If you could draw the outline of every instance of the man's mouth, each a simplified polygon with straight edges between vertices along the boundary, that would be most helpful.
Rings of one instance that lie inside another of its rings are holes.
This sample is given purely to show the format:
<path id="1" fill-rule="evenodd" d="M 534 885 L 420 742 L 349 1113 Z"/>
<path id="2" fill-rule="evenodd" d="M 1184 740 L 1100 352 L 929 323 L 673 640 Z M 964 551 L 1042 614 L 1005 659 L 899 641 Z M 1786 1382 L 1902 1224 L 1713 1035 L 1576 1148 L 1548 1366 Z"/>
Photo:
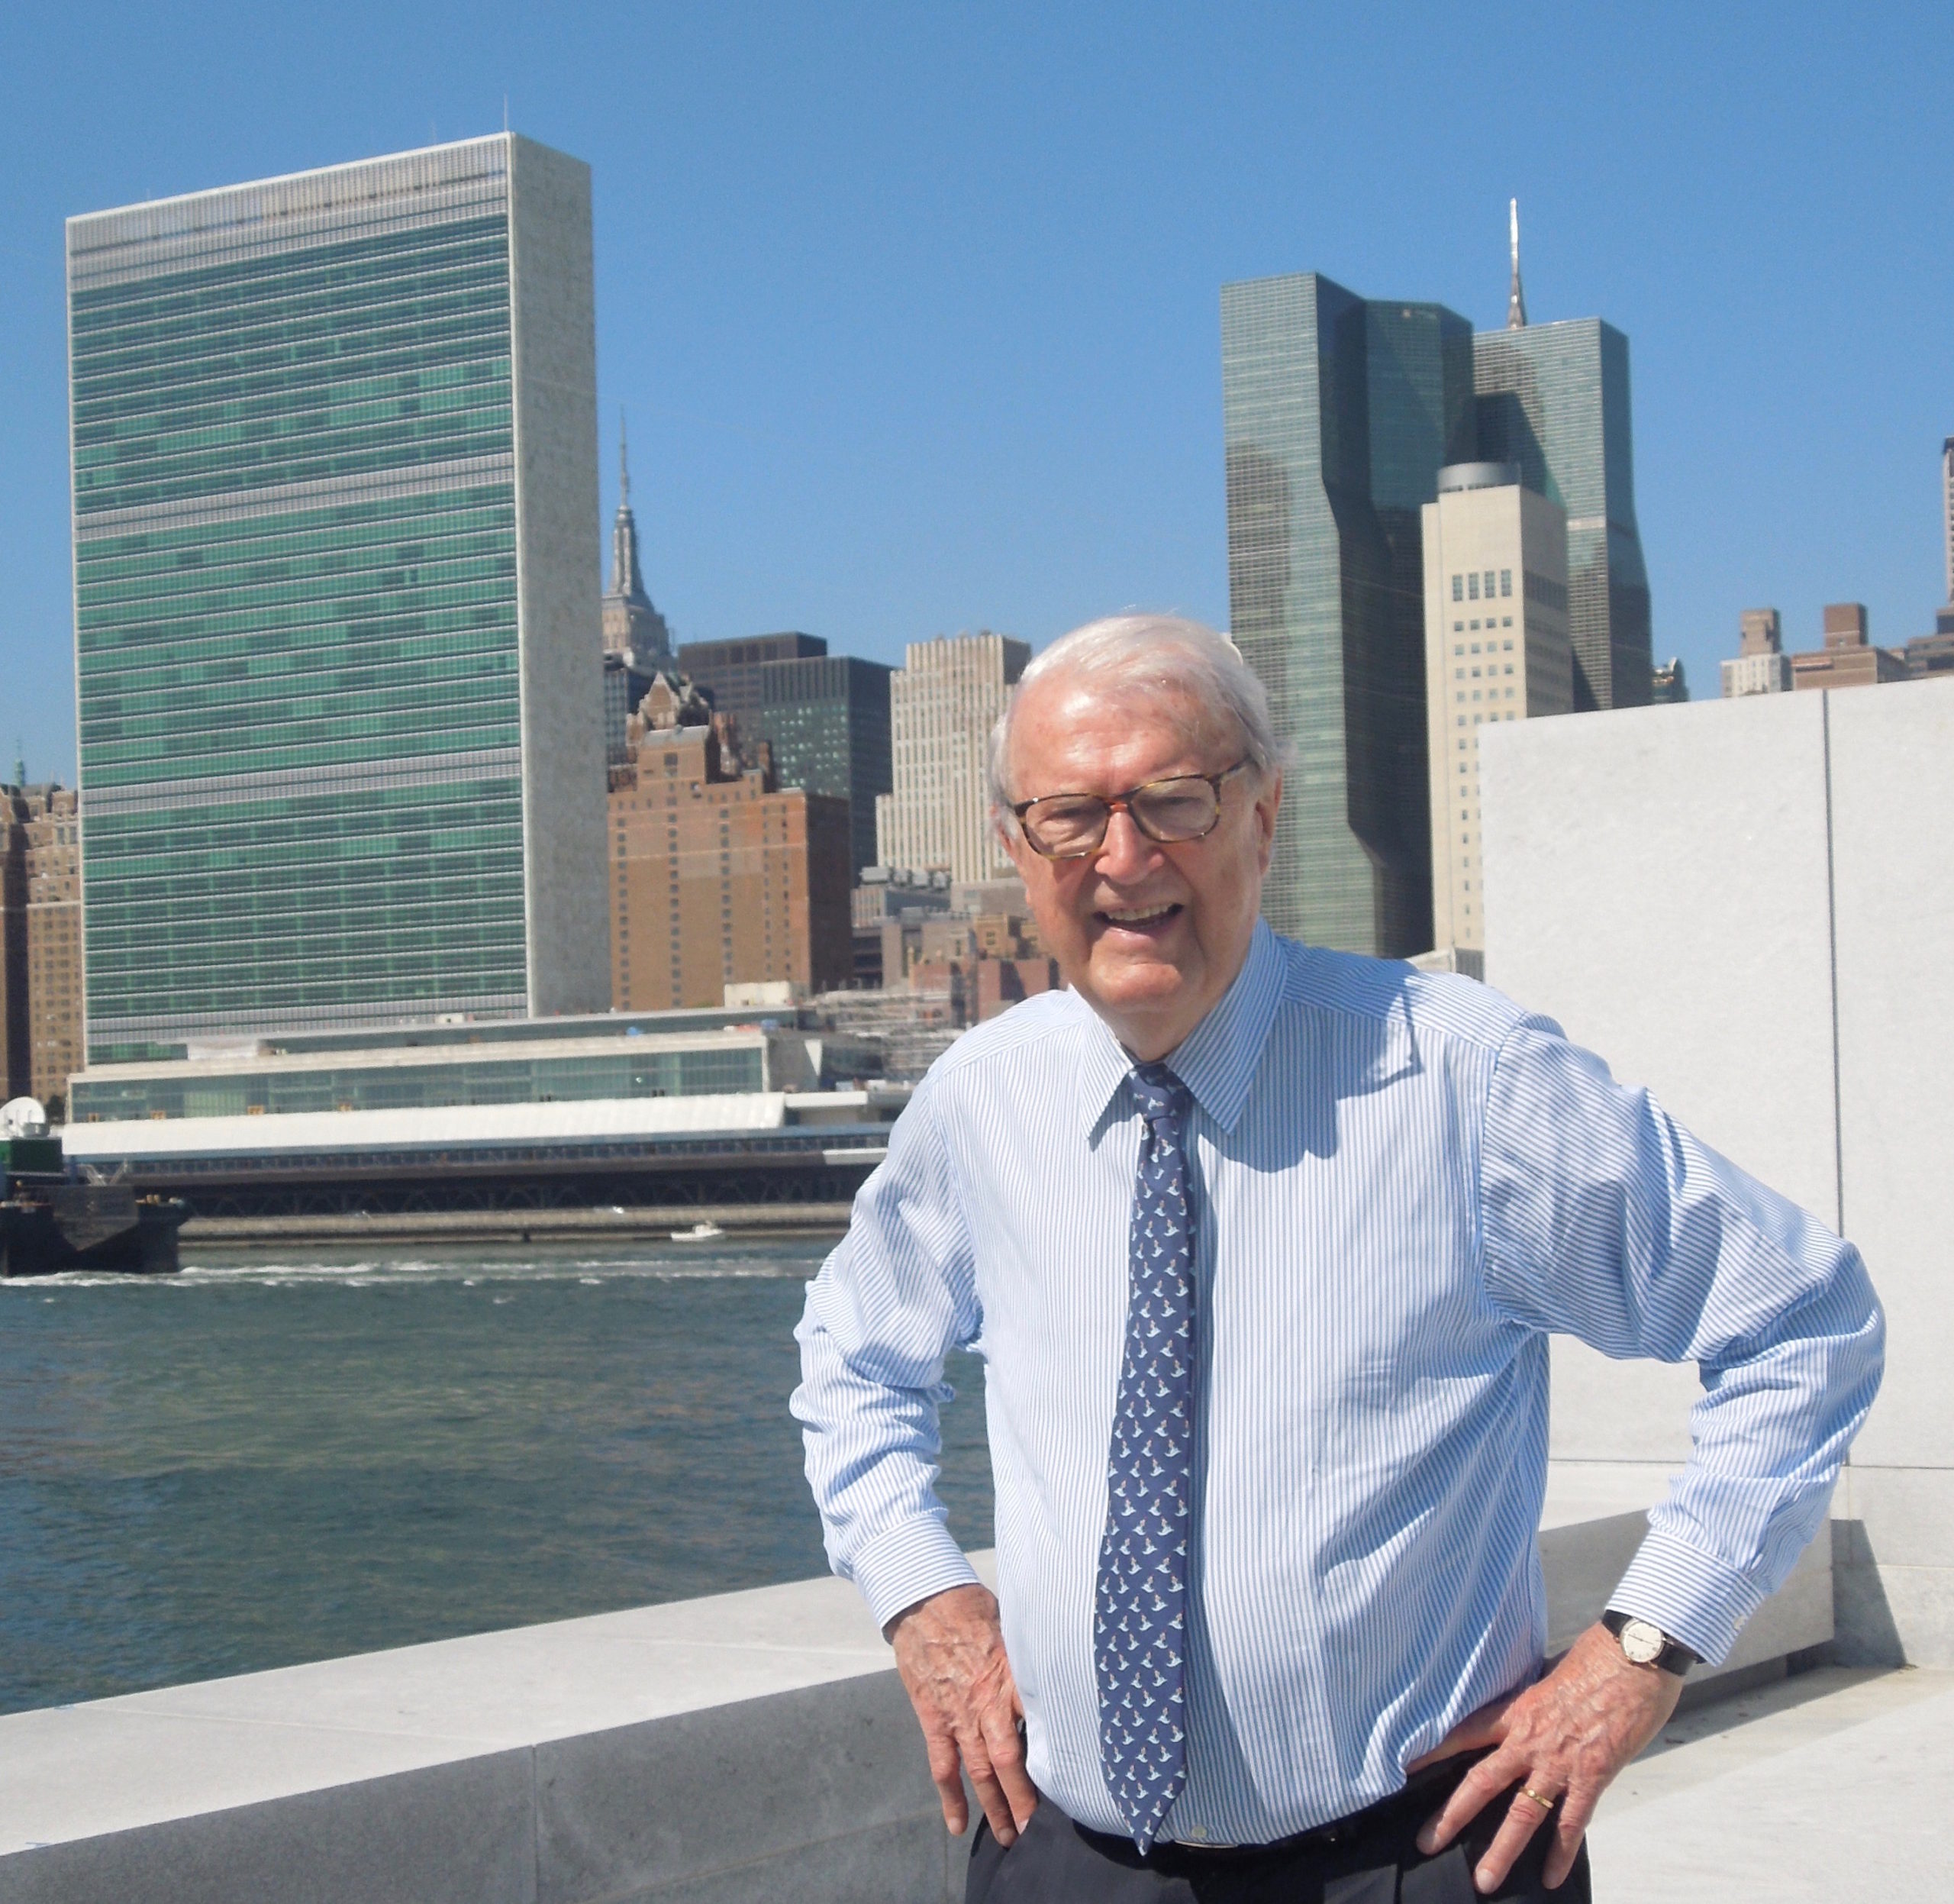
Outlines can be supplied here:
<path id="1" fill-rule="evenodd" d="M 1162 925 L 1180 913 L 1182 908 L 1179 902 L 1163 902 L 1149 906 L 1098 908 L 1096 916 L 1104 923 L 1129 930 L 1142 930 Z"/>

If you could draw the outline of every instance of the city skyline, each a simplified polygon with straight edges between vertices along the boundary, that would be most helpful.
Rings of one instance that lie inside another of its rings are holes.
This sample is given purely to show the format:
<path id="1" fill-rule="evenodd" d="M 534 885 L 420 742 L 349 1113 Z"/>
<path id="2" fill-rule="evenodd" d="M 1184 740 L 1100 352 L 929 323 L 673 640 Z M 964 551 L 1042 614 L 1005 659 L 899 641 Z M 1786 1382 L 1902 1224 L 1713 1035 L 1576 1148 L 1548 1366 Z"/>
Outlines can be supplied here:
<path id="1" fill-rule="evenodd" d="M 1227 619 L 1214 343 L 1217 285 L 1306 260 L 1353 285 L 1417 286 L 1490 331 L 1504 318 L 1507 198 L 1520 197 L 1533 323 L 1597 310 L 1635 340 L 1640 524 L 1657 607 L 1656 645 L 1711 680 L 1740 608 L 1773 599 L 1801 626 L 1840 594 L 1865 600 L 1890 640 L 1924 631 L 1942 595 L 1937 453 L 1954 409 L 1943 325 L 1952 266 L 1911 235 L 1944 223 L 1949 187 L 1925 132 L 1951 62 L 1924 9 L 1857 37 L 1814 14 L 1767 37 L 1660 11 L 1627 27 L 1567 18 L 1491 44 L 1443 18 L 1410 36 L 1355 19 L 1251 27 L 1243 15 L 1108 37 L 1091 16 L 743 31 L 741 22 L 559 21 L 547 33 L 494 15 L 462 34 L 437 16 L 266 28 L 215 66 L 136 12 L 100 18 L 118 58 L 87 62 L 65 20 L 30 4 L 0 27 L 10 69 L 27 76 L 15 135 L 35 157 L 0 218 L 0 342 L 21 371 L 0 399 L 0 665 L 11 685 L 0 741 L 21 733 L 34 776 L 73 778 L 60 364 L 59 220 L 74 211 L 411 147 L 508 122 L 589 159 L 597 174 L 601 415 L 628 408 L 648 591 L 685 640 L 806 627 L 848 653 L 895 663 L 908 641 L 988 624 L 1040 645 L 1091 615 L 1135 602 Z M 591 73 L 643 73 L 644 113 L 600 111 Z M 61 107 L 84 74 L 98 107 L 84 140 Z M 1471 96 L 1490 109 L 1451 123 L 1430 101 Z M 1300 120 L 1285 105 L 1305 68 L 1319 106 Z"/>

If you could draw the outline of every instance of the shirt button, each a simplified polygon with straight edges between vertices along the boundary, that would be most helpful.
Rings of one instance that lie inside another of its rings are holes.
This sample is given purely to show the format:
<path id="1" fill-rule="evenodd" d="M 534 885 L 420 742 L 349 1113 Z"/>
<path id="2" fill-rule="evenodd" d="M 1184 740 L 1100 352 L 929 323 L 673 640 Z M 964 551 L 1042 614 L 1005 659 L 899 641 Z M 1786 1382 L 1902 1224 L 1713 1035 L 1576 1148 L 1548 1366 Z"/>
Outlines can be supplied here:
<path id="1" fill-rule="evenodd" d="M 1204 1841 L 1209 1835 L 1206 1827 L 1197 1825 L 1190 1828 L 1186 1836 L 1191 1841 L 1199 1842 Z"/>

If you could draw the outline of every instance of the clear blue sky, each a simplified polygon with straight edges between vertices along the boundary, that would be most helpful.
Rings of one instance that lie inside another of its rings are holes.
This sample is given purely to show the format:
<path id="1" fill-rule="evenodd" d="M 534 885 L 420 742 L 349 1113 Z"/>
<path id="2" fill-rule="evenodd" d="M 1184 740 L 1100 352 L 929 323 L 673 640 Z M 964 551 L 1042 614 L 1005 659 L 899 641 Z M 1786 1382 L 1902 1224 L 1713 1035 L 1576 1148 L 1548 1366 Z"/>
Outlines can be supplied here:
<path id="1" fill-rule="evenodd" d="M 1701 697 L 1746 605 L 1778 605 L 1795 646 L 1814 646 L 1824 601 L 1863 599 L 1882 641 L 1924 631 L 1942 595 L 1936 462 L 1954 408 L 1954 6 L 1399 6 L 459 5 L 63 5 L 11 0 L 0 36 L 0 748 L 22 735 L 33 774 L 73 774 L 62 235 L 65 215 L 474 134 L 511 126 L 587 160 L 595 169 L 600 390 L 607 434 L 628 408 L 651 592 L 685 639 L 799 627 L 846 650 L 898 660 L 905 641 L 983 624 L 1042 643 L 1081 619 L 1130 602 L 1227 621 L 1217 292 L 1228 279 L 1317 268 L 1366 295 L 1443 300 L 1484 328 L 1504 320 L 1505 200 L 1521 199 L 1530 310 L 1536 320 L 1600 314 L 1631 338 L 1639 515 L 1652 577 L 1657 652 L 1680 652 Z"/>

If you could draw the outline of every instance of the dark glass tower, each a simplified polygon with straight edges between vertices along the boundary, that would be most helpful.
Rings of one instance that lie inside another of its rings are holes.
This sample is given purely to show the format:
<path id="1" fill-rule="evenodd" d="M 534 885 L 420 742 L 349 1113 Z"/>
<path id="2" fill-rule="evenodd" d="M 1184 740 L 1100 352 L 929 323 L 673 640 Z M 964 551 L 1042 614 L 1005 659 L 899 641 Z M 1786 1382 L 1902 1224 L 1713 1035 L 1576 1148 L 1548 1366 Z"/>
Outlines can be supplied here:
<path id="1" fill-rule="evenodd" d="M 850 804 L 850 844 L 853 873 L 876 862 L 875 797 L 893 790 L 890 691 L 891 667 L 856 657 L 825 656 L 770 661 L 760 666 L 760 732 L 771 744 L 779 786 L 847 798 Z"/>
<path id="2" fill-rule="evenodd" d="M 1558 503 L 1567 511 L 1570 634 L 1575 653 L 1576 712 L 1649 704 L 1653 664 L 1649 588 L 1634 512 L 1628 340 L 1598 318 L 1510 327 L 1473 338 L 1479 455 L 1519 465 L 1524 484 Z"/>
<path id="3" fill-rule="evenodd" d="M 738 639 L 685 643 L 677 651 L 678 664 L 683 675 L 709 694 L 716 712 L 732 715 L 743 739 L 755 739 L 761 734 L 762 671 L 767 663 L 826 656 L 827 641 L 796 631 Z"/>
<path id="4" fill-rule="evenodd" d="M 1472 333 L 1466 319 L 1438 305 L 1367 301 L 1314 273 L 1235 283 L 1222 289 L 1224 395 L 1232 634 L 1267 687 L 1278 731 L 1295 749 L 1263 911 L 1278 931 L 1322 945 L 1391 957 L 1420 950 L 1431 944 L 1420 508 L 1434 498 L 1439 467 L 1475 457 Z"/>

